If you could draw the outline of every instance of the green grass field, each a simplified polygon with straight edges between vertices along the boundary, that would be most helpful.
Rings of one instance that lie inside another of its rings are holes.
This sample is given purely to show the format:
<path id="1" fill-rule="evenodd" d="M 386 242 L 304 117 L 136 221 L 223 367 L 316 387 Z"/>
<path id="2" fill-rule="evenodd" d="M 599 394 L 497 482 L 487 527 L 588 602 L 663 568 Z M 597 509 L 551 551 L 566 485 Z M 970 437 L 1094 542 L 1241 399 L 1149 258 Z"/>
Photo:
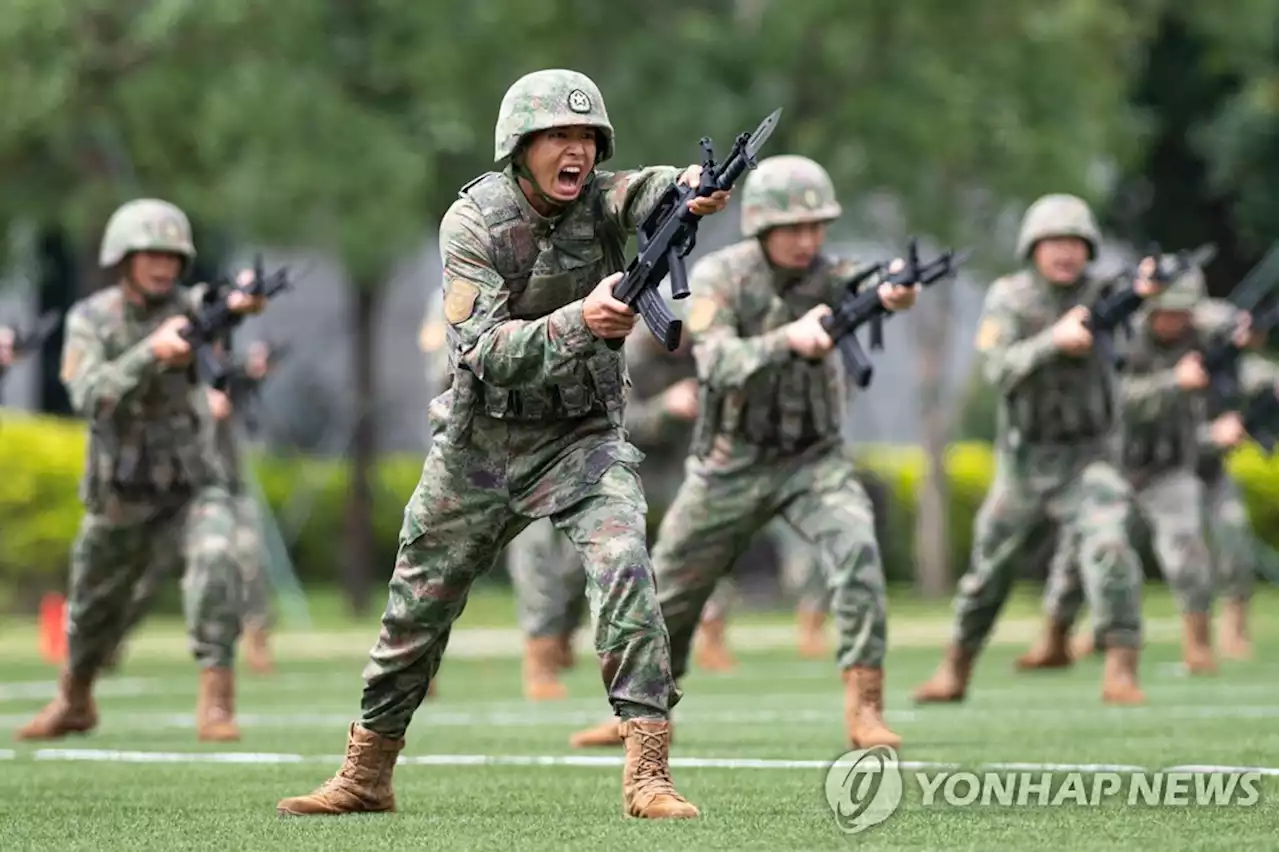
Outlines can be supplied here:
<path id="1" fill-rule="evenodd" d="M 1227 664 L 1216 678 L 1188 679 L 1178 667 L 1177 626 L 1167 596 L 1151 588 L 1147 601 L 1149 642 L 1141 666 L 1149 707 L 1108 709 L 1099 702 L 1100 661 L 1087 661 L 1065 672 L 1018 676 L 1010 664 L 1036 630 L 1034 589 L 1021 592 L 981 661 L 969 701 L 961 706 L 914 708 L 907 694 L 934 666 L 948 627 L 947 607 L 893 597 L 886 717 L 904 739 L 903 761 L 971 766 L 1005 762 L 1065 771 L 1072 765 L 1262 767 L 1261 799 L 1251 807 L 1106 805 L 925 807 L 916 784 L 906 781 L 903 807 L 882 824 L 854 836 L 839 831 L 824 798 L 826 764 L 844 752 L 838 681 L 831 664 L 797 659 L 786 613 L 742 613 L 729 632 L 740 661 L 735 674 L 691 674 L 676 715 L 675 780 L 704 815 L 693 822 L 649 823 L 621 817 L 619 752 L 575 752 L 566 746 L 569 733 L 608 714 L 598 675 L 586 656 L 567 679 L 573 697 L 563 702 L 528 705 L 519 694 L 518 638 L 511 629 L 511 601 L 498 590 L 478 595 L 456 629 L 440 678 L 441 696 L 419 710 L 396 779 L 399 814 L 321 819 L 281 819 L 273 811 L 278 798 L 308 791 L 339 767 L 348 722 L 358 710 L 361 666 L 376 633 L 376 615 L 360 623 L 342 617 L 331 599 L 317 599 L 312 633 L 283 628 L 276 642 L 281 670 L 272 677 L 241 676 L 239 702 L 243 740 L 231 746 L 198 744 L 193 729 L 195 669 L 185 658 L 181 627 L 169 617 L 145 625 L 121 670 L 100 684 L 101 727 L 91 735 L 42 746 L 8 743 L 0 752 L 0 850 L 115 850 L 603 849 L 688 850 L 940 849 L 1225 850 L 1277 848 L 1278 623 L 1276 590 L 1263 586 L 1254 605 L 1255 662 Z M 52 695 L 54 668 L 39 659 L 33 623 L 9 620 L 0 629 L 0 730 L 17 728 Z"/>

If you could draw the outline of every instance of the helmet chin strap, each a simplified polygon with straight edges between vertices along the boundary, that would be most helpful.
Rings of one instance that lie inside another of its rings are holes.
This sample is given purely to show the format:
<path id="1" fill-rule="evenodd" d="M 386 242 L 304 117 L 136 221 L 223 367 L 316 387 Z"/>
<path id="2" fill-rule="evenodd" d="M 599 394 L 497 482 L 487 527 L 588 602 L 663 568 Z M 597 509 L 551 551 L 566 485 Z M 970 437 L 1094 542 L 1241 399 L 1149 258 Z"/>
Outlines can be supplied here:
<path id="1" fill-rule="evenodd" d="M 517 177 L 525 179 L 533 188 L 536 195 L 543 201 L 555 209 L 560 210 L 568 206 L 568 203 L 555 198 L 546 193 L 526 165 L 522 156 L 518 155 L 512 161 L 513 174 Z"/>

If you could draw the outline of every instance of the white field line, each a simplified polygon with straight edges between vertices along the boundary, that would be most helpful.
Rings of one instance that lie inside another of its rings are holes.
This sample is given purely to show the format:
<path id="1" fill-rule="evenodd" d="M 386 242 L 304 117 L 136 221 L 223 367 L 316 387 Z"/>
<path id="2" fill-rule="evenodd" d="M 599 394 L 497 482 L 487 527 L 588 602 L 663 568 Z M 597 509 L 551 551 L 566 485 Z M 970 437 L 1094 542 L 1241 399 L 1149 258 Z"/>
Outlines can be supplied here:
<path id="1" fill-rule="evenodd" d="M 210 753 L 151 752 L 85 749 L 39 749 L 29 754 L 34 761 L 137 763 L 205 763 L 270 765 L 275 764 L 323 763 L 336 764 L 343 760 L 339 755 L 320 756 L 283 753 L 230 752 Z M 493 765 L 526 766 L 617 767 L 624 765 L 622 756 L 562 756 L 558 755 L 538 756 L 458 754 L 454 755 L 430 755 L 399 758 L 399 765 L 463 766 Z M 670 762 L 673 768 L 780 769 L 827 769 L 832 761 L 734 758 L 688 758 L 672 757 Z M 1114 764 L 1020 763 L 993 763 L 970 767 L 976 771 L 1109 772 L 1149 772 L 1148 768 L 1135 765 Z M 1280 769 L 1268 767 L 1245 767 L 1198 765 L 1185 765 L 1153 770 L 1161 772 L 1185 772 L 1198 774 L 1254 772 L 1280 778 Z M 905 769 L 955 769 L 962 765 L 953 763 L 903 761 L 898 764 Z M 17 759 L 13 752 L 0 752 L 0 759 Z"/>
<path id="2" fill-rule="evenodd" d="M 607 716 L 607 708 L 558 711 L 420 711 L 415 721 L 417 727 L 552 727 L 595 724 Z M 834 703 L 829 709 L 703 710 L 699 712 L 675 713 L 675 722 L 696 725 L 805 723 L 814 724 L 837 724 L 841 718 L 842 709 Z M 1143 717 L 1159 720 L 1185 719 L 1262 719 L 1280 717 L 1280 707 L 1263 705 L 1245 706 L 1154 706 L 1128 708 L 1100 708 L 1094 717 L 1100 725 L 1110 725 L 1113 719 Z M 267 729 L 345 727 L 355 718 L 351 712 L 307 713 L 239 713 L 236 720 L 242 727 Z M 109 712 L 102 715 L 103 728 L 112 732 L 195 728 L 194 714 L 181 712 Z M 943 718 L 942 714 L 890 708 L 884 714 L 893 723 L 914 723 Z M 1064 719 L 1064 710 L 1047 708 L 1019 708 L 1019 718 L 1037 718 L 1052 721 Z M 946 709 L 947 718 L 990 717 L 990 708 L 961 708 Z M 0 729 L 19 726 L 29 720 L 30 714 L 0 714 Z M 1079 719 L 1079 711 L 1071 711 Z"/>

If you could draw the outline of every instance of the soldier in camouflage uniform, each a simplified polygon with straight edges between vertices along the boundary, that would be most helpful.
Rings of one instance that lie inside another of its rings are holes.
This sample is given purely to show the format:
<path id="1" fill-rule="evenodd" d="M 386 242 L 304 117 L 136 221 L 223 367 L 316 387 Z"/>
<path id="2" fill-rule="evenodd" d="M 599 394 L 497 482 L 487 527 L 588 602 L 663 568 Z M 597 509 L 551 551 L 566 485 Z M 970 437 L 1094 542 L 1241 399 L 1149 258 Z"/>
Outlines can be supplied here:
<path id="1" fill-rule="evenodd" d="M 244 485 L 245 467 L 235 430 L 233 394 L 229 395 L 211 388 L 205 388 L 206 400 L 211 415 L 214 449 L 227 479 L 236 525 L 232 548 L 239 571 L 241 593 L 243 644 L 246 660 L 252 670 L 260 674 L 269 674 L 273 668 L 268 635 L 271 621 L 270 598 L 263 562 L 265 556 L 258 505 L 252 494 L 247 492 Z M 132 604 L 125 620 L 124 637 L 129 637 L 146 616 L 152 600 L 175 567 L 171 560 L 163 556 L 152 561 L 134 588 Z M 255 385 L 265 377 L 268 367 L 268 353 L 264 343 L 256 342 L 250 346 L 248 356 L 242 364 L 236 365 L 232 381 L 241 387 Z M 113 670 L 118 666 L 124 647 L 123 640 L 104 663 L 104 669 Z"/>
<path id="2" fill-rule="evenodd" d="M 1132 488 L 1138 508 L 1152 533 L 1156 558 L 1183 615 L 1183 661 L 1193 675 L 1216 671 L 1208 632 L 1214 587 L 1209 550 L 1205 540 L 1204 488 L 1196 470 L 1204 411 L 1203 391 L 1209 380 L 1199 356 L 1211 337 L 1225 332 L 1221 321 L 1212 321 L 1202 309 L 1205 293 L 1202 271 L 1193 268 L 1146 302 L 1137 320 L 1120 382 L 1123 427 L 1122 471 Z M 1046 624 L 1040 643 L 1017 662 L 1020 669 L 1056 668 L 1071 664 L 1070 632 L 1084 598 L 1070 545 L 1055 557 L 1045 592 Z M 1233 326 L 1234 315 L 1224 319 Z"/>
<path id="3" fill-rule="evenodd" d="M 1247 625 L 1247 616 L 1261 552 L 1239 486 L 1226 467 L 1225 456 L 1246 439 L 1242 422 L 1236 412 L 1229 412 L 1201 433 L 1199 474 L 1204 484 L 1207 520 L 1219 589 L 1224 598 L 1218 636 L 1219 649 L 1223 659 L 1244 660 L 1252 658 L 1252 646 Z M 1277 393 L 1277 367 L 1275 363 L 1251 352 L 1241 360 L 1241 384 L 1244 395 L 1251 401 L 1259 395 Z"/>
<path id="4" fill-rule="evenodd" d="M 1196 459 L 1193 463 L 1202 497 L 1202 512 L 1215 572 L 1206 579 L 1221 591 L 1225 597 L 1219 635 L 1220 652 L 1225 659 L 1247 659 L 1251 651 L 1247 630 L 1247 608 L 1258 557 L 1250 521 L 1237 485 L 1225 466 L 1225 456 L 1247 438 L 1239 412 L 1228 411 L 1209 423 L 1200 418 L 1194 430 Z M 1024 668 L 1060 667 L 1101 649 L 1092 630 L 1085 631 L 1072 642 L 1068 657 L 1061 652 L 1058 633 L 1070 630 L 1083 604 L 1072 552 L 1055 553 L 1046 588 L 1045 609 L 1055 638 L 1046 640 L 1022 658 Z M 1241 345 L 1249 345 L 1246 319 L 1233 304 L 1217 299 L 1204 299 L 1193 305 L 1194 337 L 1202 338 L 1232 330 Z M 1241 388 L 1247 402 L 1260 393 L 1275 393 L 1277 372 L 1274 363 L 1251 352 L 1240 359 Z M 1184 661 L 1191 673 L 1208 673 L 1214 670 L 1207 626 L 1184 618 Z M 1197 390 L 1204 387 L 1209 378 L 1188 365 L 1198 362 L 1192 357 L 1182 370 Z M 1165 311 L 1173 309 L 1164 297 L 1156 301 Z M 1182 296 L 1182 307 L 1191 312 L 1189 294 Z M 1152 518 L 1151 525 L 1156 528 L 1159 551 L 1159 520 Z M 1202 399 L 1197 399 L 1197 414 L 1203 414 Z"/>
<path id="5" fill-rule="evenodd" d="M 693 335 L 700 389 L 699 416 L 682 485 L 662 521 L 653 555 L 663 618 L 671 635 L 673 672 L 677 680 L 685 673 L 693 632 L 705 601 L 762 524 L 779 516 L 813 547 L 831 593 L 831 607 L 839 638 L 837 660 L 845 685 L 846 730 L 855 747 L 901 744 L 883 722 L 883 663 L 886 637 L 884 581 L 871 504 L 843 450 L 842 419 L 847 398 L 842 363 L 820 321 L 844 296 L 857 264 L 821 254 L 827 224 L 842 213 L 829 177 L 820 165 L 806 158 L 789 155 L 767 158 L 748 177 L 743 190 L 742 242 L 702 258 L 690 273 L 691 302 L 688 329 Z M 890 311 L 911 307 L 918 288 L 870 283 Z M 618 742 L 607 724 L 578 733 L 577 744 L 605 746 Z"/>
<path id="6" fill-rule="evenodd" d="M 1069 195 L 1047 195 L 1034 202 L 1023 218 L 1015 254 L 1029 267 L 995 282 L 988 292 L 976 343 L 986 378 L 999 389 L 995 480 L 975 520 L 972 565 L 959 582 L 954 637 L 939 668 L 914 694 L 919 702 L 960 701 L 965 696 L 974 664 L 1009 593 L 1019 565 L 1044 527 L 1057 525 L 1079 558 L 1090 605 L 1109 644 L 1101 695 L 1106 702 L 1129 704 L 1145 700 L 1136 680 L 1141 628 L 1141 563 L 1128 534 L 1130 488 L 1115 467 L 1118 420 L 1114 367 L 1095 347 L 1086 326 L 1087 307 L 1108 283 L 1087 273 L 1087 265 L 1097 254 L 1101 237 L 1091 212 L 1083 200 Z M 1135 288 L 1145 298 L 1159 289 L 1149 278 L 1154 262 L 1144 258 Z"/>
<path id="7" fill-rule="evenodd" d="M 122 205 L 107 223 L 100 251 L 100 266 L 118 272 L 118 283 L 75 304 L 68 314 L 61 377 L 75 410 L 90 421 L 90 438 L 81 495 L 87 509 L 73 546 L 67 613 L 68 656 L 55 699 L 15 735 L 20 739 L 51 739 L 96 728 L 98 716 L 92 692 L 100 668 L 122 638 L 133 588 L 152 560 L 166 556 L 184 562 L 183 588 L 191 651 L 202 668 L 196 718 L 198 739 L 216 741 L 239 739 L 234 717 L 234 655 L 240 628 L 238 579 L 232 548 L 234 522 L 225 476 L 213 451 L 204 396 L 188 367 L 193 350 L 180 334 L 199 303 L 202 286 L 182 291 L 174 285 L 195 254 L 188 217 L 168 202 L 145 198 Z M 266 301 L 239 291 L 229 296 L 229 307 L 238 312 L 260 312 Z"/>
<path id="8" fill-rule="evenodd" d="M 453 376 L 450 389 L 431 403 L 432 445 L 405 517 L 381 633 L 366 670 L 361 720 L 350 726 L 346 762 L 337 774 L 312 794 L 279 801 L 280 813 L 312 815 L 395 810 L 391 776 L 409 724 L 441 662 L 452 624 L 462 612 L 471 585 L 521 529 L 546 517 L 571 539 L 584 562 L 602 676 L 626 744 L 623 784 L 624 813 L 645 818 L 696 818 L 699 810 L 676 792 L 669 773 L 669 709 L 679 701 L 645 539 L 645 500 L 636 470 L 642 454 L 624 438 L 623 421 L 627 376 L 620 344 L 636 323 L 636 314 L 610 294 L 625 265 L 625 241 L 676 180 L 695 186 L 700 168 L 651 167 L 617 174 L 596 169 L 614 154 L 614 136 L 599 90 L 588 77 L 565 69 L 526 74 L 504 95 L 495 131 L 495 160 L 504 170 L 485 174 L 465 186 L 441 223 L 445 318 Z M 690 210 L 704 216 L 724 209 L 727 193 L 690 201 Z"/>
<path id="9" fill-rule="evenodd" d="M 523 665 L 523 690 L 525 697 L 533 701 L 554 700 L 568 697 L 559 677 L 559 671 L 573 667 L 572 638 L 582 619 L 585 607 L 586 576 L 569 539 L 558 532 L 549 518 L 535 521 L 518 534 L 499 558 L 504 558 L 516 597 L 518 621 L 525 637 Z M 445 352 L 446 324 L 441 300 L 431 298 L 419 337 L 419 345 L 427 360 L 428 381 L 441 394 L 452 382 L 452 369 Z M 434 696 L 437 682 L 433 677 L 428 696 Z"/>

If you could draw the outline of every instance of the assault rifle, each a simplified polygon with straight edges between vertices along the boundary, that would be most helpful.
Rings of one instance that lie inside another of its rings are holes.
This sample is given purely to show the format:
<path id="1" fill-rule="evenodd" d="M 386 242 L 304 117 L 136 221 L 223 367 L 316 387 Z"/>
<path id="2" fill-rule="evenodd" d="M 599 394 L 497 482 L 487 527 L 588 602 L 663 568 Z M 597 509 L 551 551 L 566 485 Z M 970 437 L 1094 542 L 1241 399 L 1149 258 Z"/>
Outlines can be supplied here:
<path id="1" fill-rule="evenodd" d="M 1094 303 L 1084 324 L 1092 333 L 1095 348 L 1119 370 L 1125 361 L 1116 351 L 1114 338 L 1117 330 L 1123 330 L 1127 340 L 1132 334 L 1131 319 L 1141 306 L 1145 298 L 1135 291 L 1132 280 L 1127 288 L 1105 291 Z M 1147 256 L 1154 258 L 1157 264 L 1151 279 L 1165 286 L 1192 268 L 1206 266 L 1217 253 L 1214 244 L 1206 244 L 1192 251 L 1181 250 L 1171 257 L 1163 257 L 1158 244 L 1152 244 Z M 1136 279 L 1138 273 L 1136 266 L 1130 274 L 1131 279 Z"/>
<path id="2" fill-rule="evenodd" d="M 871 330 L 870 346 L 874 350 L 883 349 L 883 321 L 892 314 L 881 302 L 877 287 L 858 293 L 858 287 L 873 274 L 887 268 L 885 264 L 877 263 L 856 273 L 845 285 L 846 295 L 830 314 L 821 319 L 822 326 L 840 351 L 856 385 L 862 389 L 870 384 L 873 374 L 873 368 L 855 333 L 861 326 L 870 324 Z M 917 283 L 927 286 L 954 274 L 957 268 L 967 260 L 971 252 L 966 250 L 958 255 L 949 249 L 927 263 L 920 264 L 917 241 L 914 237 L 910 241 L 905 265 L 901 270 L 885 275 L 881 282 L 899 285 L 911 285 Z"/>
<path id="3" fill-rule="evenodd" d="M 1202 351 L 1202 365 L 1209 377 L 1208 398 L 1208 414 L 1211 420 L 1233 409 L 1241 414 L 1247 433 L 1270 455 L 1275 448 L 1277 426 L 1276 395 L 1274 391 L 1265 392 L 1246 405 L 1240 377 L 1240 362 L 1245 349 L 1238 345 L 1232 330 L 1215 336 Z M 1250 332 L 1268 334 L 1277 326 L 1278 318 L 1275 288 L 1276 246 L 1239 284 L 1227 300 L 1250 316 Z"/>
<path id="4" fill-rule="evenodd" d="M 56 329 L 62 320 L 62 314 L 56 311 L 46 311 L 37 321 L 33 329 L 25 332 L 16 327 L 12 328 L 13 335 L 12 346 L 12 358 L 13 362 L 30 353 L 38 350 Z M 0 384 L 4 379 L 8 369 L 4 364 L 0 364 Z"/>
<path id="5" fill-rule="evenodd" d="M 230 376 L 230 367 L 222 362 L 211 348 L 213 344 L 230 333 L 242 321 L 243 315 L 230 310 L 227 301 L 231 293 L 239 290 L 251 296 L 263 296 L 269 300 L 292 287 L 286 267 L 267 275 L 264 268 L 262 254 L 255 256 L 252 282 L 242 287 L 230 280 L 220 281 L 207 291 L 201 308 L 190 319 L 189 325 L 182 331 L 182 337 L 197 348 L 197 364 L 215 389 L 224 390 Z"/>
<path id="6" fill-rule="evenodd" d="M 675 183 L 664 195 L 636 231 L 637 253 L 612 291 L 613 297 L 637 310 L 650 330 L 668 351 L 675 351 L 680 345 L 682 324 L 671 312 L 658 291 L 659 284 L 669 274 L 672 297 L 677 300 L 687 298 L 689 291 L 684 259 L 695 245 L 697 230 L 701 216 L 688 210 L 688 203 L 698 197 L 707 197 L 718 191 L 729 191 L 745 171 L 755 168 L 757 155 L 775 128 L 782 112 L 780 107 L 763 120 L 752 134 L 743 133 L 737 137 L 728 157 L 720 165 L 715 162 L 711 138 L 703 137 L 699 142 L 702 152 L 702 171 L 697 188 Z M 608 341 L 611 349 L 621 348 L 622 339 Z"/>

